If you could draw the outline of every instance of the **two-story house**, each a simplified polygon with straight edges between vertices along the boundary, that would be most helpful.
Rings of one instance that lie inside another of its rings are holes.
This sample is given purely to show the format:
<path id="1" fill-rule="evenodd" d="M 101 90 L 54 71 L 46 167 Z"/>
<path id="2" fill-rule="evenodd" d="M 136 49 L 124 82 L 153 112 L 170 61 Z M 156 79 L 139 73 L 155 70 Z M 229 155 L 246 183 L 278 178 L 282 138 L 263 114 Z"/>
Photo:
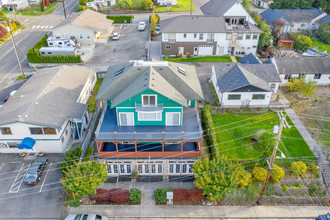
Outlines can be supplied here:
<path id="1" fill-rule="evenodd" d="M 162 54 L 167 55 L 175 56 L 181 55 L 185 56 L 187 52 L 192 56 L 217 55 L 221 56 L 225 55 L 256 54 L 259 37 L 259 35 L 263 32 L 254 25 L 246 20 L 246 18 L 242 16 L 188 16 L 180 16 L 168 19 L 160 23 L 160 28 L 162 31 Z"/>
<path id="2" fill-rule="evenodd" d="M 99 158 L 105 160 L 108 166 L 108 172 L 110 176 L 129 175 L 136 170 L 141 176 L 155 175 L 160 177 L 174 175 L 192 175 L 192 165 L 196 158 L 200 157 L 202 145 L 202 133 L 200 121 L 198 114 L 198 101 L 203 99 L 202 89 L 194 66 L 160 61 L 138 61 L 110 67 L 99 89 L 96 99 L 100 101 L 103 111 L 95 136 Z"/>
<path id="3" fill-rule="evenodd" d="M 89 119 L 87 109 L 87 101 L 96 81 L 96 75 L 95 70 L 86 67 L 78 66 L 64 66 L 40 69 L 0 108 L 0 153 L 7 153 L 32 152 L 59 153 L 64 151 L 67 145 L 70 140 L 81 140 L 84 130 L 88 123 Z M 24 140 L 34 140 L 27 145 Z"/>

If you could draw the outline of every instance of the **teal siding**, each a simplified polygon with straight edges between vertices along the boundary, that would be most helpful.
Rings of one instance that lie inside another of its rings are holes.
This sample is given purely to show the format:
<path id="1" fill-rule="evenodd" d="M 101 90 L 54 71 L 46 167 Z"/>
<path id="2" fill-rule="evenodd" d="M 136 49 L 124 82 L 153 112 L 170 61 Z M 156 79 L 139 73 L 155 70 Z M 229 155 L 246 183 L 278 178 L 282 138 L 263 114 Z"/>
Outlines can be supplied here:
<path id="1" fill-rule="evenodd" d="M 190 106 L 194 107 L 195 105 L 196 100 L 195 102 L 195 100 L 191 100 L 190 105 Z"/>

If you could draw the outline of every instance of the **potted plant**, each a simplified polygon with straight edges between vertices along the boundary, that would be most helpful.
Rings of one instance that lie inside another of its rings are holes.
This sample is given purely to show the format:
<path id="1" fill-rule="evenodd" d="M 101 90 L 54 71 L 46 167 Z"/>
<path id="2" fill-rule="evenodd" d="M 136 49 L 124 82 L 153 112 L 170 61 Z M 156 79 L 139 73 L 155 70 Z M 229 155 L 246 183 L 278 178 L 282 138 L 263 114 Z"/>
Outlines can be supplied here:
<path id="1" fill-rule="evenodd" d="M 26 155 L 26 153 L 24 152 L 20 152 L 20 156 L 23 157 L 27 156 Z"/>
<path id="2" fill-rule="evenodd" d="M 38 155 L 39 156 L 41 157 L 45 154 L 43 152 L 39 152 Z"/>
<path id="3" fill-rule="evenodd" d="M 189 52 L 186 53 L 187 58 L 190 58 L 191 57 Z"/>
<path id="4" fill-rule="evenodd" d="M 132 181 L 135 182 L 137 181 L 135 180 L 137 180 L 139 175 L 137 170 L 135 169 L 134 169 L 131 174 L 132 178 Z"/>

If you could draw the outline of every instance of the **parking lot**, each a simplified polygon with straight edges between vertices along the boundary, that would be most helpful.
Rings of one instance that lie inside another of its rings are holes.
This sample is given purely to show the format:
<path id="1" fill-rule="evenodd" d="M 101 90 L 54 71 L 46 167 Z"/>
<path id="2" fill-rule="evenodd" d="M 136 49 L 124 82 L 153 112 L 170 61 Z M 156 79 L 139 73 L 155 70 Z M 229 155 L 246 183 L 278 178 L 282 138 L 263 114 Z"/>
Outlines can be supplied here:
<path id="1" fill-rule="evenodd" d="M 64 154 L 58 154 L 44 155 L 50 160 L 42 172 L 41 180 L 35 185 L 28 185 L 23 183 L 24 178 L 27 171 L 33 160 L 26 160 L 17 154 L 0 154 L 0 219 L 8 218 L 12 219 L 16 218 L 25 219 L 40 219 L 53 218 L 55 219 L 60 217 L 63 205 L 62 196 L 63 185 L 58 182 L 61 178 L 60 163 L 64 157 Z"/>
<path id="2" fill-rule="evenodd" d="M 138 31 L 138 24 L 128 24 L 126 25 L 115 25 L 113 32 L 114 33 L 116 32 L 120 34 L 120 39 L 115 41 L 110 38 L 107 43 L 96 43 L 92 57 L 88 60 L 87 64 L 98 65 L 114 65 L 124 63 L 133 60 L 146 59 L 146 52 L 148 44 L 148 38 L 150 27 L 148 23 L 145 30 L 146 31 Z M 123 29 L 119 28 L 123 26 Z"/>

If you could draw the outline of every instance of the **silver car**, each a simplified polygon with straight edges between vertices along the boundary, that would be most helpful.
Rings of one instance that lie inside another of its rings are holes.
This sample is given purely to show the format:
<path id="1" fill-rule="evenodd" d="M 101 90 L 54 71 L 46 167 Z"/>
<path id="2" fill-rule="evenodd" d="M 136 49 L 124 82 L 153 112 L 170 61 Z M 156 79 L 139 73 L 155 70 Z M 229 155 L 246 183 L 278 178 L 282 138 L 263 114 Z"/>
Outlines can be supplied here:
<path id="1" fill-rule="evenodd" d="M 108 217 L 99 215 L 93 214 L 82 213 L 80 214 L 72 214 L 67 216 L 64 220 L 107 220 L 107 218 Z"/>
<path id="2" fill-rule="evenodd" d="M 39 157 L 38 159 L 37 157 L 29 168 L 25 176 L 24 181 L 25 184 L 36 184 L 40 181 L 41 177 L 41 173 L 44 169 L 44 167 L 48 164 L 48 160 L 47 158 L 43 158 Z"/>

